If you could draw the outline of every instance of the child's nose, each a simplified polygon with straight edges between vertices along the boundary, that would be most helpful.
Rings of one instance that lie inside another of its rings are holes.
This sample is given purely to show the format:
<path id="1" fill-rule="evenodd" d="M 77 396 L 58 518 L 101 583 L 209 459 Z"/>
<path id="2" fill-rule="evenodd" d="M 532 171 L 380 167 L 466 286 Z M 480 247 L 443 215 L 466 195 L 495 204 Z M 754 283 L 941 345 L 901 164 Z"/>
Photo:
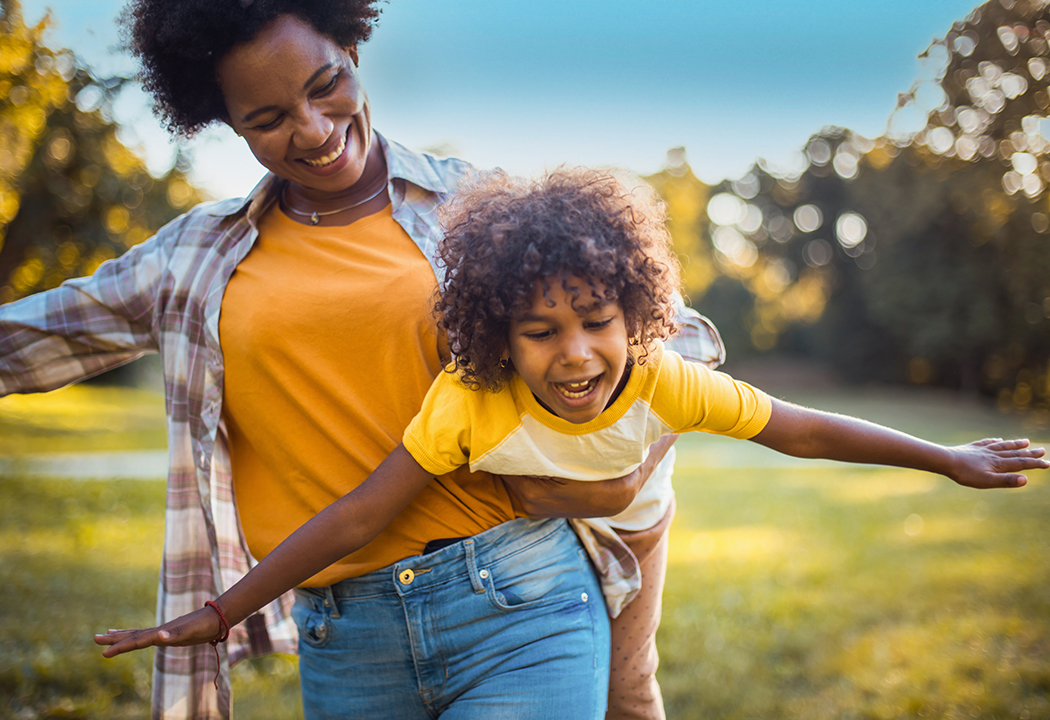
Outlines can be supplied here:
<path id="1" fill-rule="evenodd" d="M 583 334 L 571 334 L 566 337 L 562 352 L 562 363 L 569 365 L 581 365 L 590 360 L 592 356 L 590 345 Z"/>

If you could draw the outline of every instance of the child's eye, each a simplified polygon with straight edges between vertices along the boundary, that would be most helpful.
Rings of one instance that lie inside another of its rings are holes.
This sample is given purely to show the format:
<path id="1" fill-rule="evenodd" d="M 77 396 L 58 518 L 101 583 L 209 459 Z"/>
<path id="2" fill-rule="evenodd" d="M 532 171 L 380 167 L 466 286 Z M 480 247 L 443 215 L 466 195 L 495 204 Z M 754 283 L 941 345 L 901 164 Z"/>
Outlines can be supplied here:
<path id="1" fill-rule="evenodd" d="M 535 340 L 540 340 L 545 339 L 553 335 L 553 331 L 549 330 L 544 330 L 540 331 L 525 332 L 524 335 L 527 338 Z"/>
<path id="2" fill-rule="evenodd" d="M 603 320 L 597 321 L 591 321 L 585 324 L 585 327 L 588 329 L 597 330 L 606 327 L 611 323 L 613 318 L 608 318 Z"/>

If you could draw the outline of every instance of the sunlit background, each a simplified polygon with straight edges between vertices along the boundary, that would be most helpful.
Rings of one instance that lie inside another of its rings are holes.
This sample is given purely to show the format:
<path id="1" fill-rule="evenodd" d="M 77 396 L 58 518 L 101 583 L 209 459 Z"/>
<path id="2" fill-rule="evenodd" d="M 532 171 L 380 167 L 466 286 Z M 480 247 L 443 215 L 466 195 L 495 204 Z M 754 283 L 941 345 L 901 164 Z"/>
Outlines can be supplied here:
<path id="1" fill-rule="evenodd" d="M 378 30 L 361 51 L 361 70 L 380 131 L 410 147 L 455 153 L 483 167 L 501 166 L 512 172 L 534 172 L 562 163 L 618 165 L 646 174 L 662 168 L 668 148 L 684 146 L 696 175 L 708 183 L 743 174 L 754 160 L 765 156 L 774 167 L 797 168 L 796 153 L 810 135 L 826 125 L 846 126 L 867 137 L 881 136 L 898 97 L 924 70 L 915 57 L 973 7 L 971 0 L 883 0 L 873 3 L 755 1 L 746 3 L 665 0 L 641 4 L 624 0 L 554 0 L 487 2 L 476 0 L 393 0 L 383 4 Z M 37 21 L 48 7 L 53 10 L 52 44 L 72 49 L 102 75 L 135 72 L 132 60 L 114 50 L 120 44 L 115 22 L 123 0 L 31 0 L 24 3 L 27 21 Z M 233 133 L 215 132 L 197 142 L 190 176 L 218 197 L 245 194 L 261 174 Z M 141 93 L 130 89 L 115 103 L 114 117 L 133 126 L 134 133 L 145 145 L 151 168 L 166 169 L 174 159 L 165 134 L 152 122 Z"/>
<path id="2" fill-rule="evenodd" d="M 647 180 L 665 201 L 690 303 L 716 321 L 729 349 L 728 371 L 793 401 L 867 418 L 947 444 L 988 436 L 1050 436 L 1050 61 L 1048 0 L 825 2 L 498 2 L 391 0 L 360 58 L 378 129 L 411 147 L 529 174 L 564 162 L 623 166 Z M 922 473 L 787 461 L 749 443 L 690 436 L 679 441 L 678 500 L 662 626 L 660 678 L 671 718 L 1050 718 L 1050 485 L 1042 472 L 1020 491 L 975 493 Z M 116 620 L 137 626 L 152 621 L 164 515 L 165 423 L 156 365 L 136 363 L 123 372 L 42 396 L 11 396 L 0 400 L 0 693 L 0 718 L 135 718 L 149 705 L 149 656 L 102 662 L 89 636 Z M 10 302 L 93 271 L 202 199 L 244 194 L 262 173 L 236 137 L 219 129 L 184 145 L 173 145 L 152 119 L 128 58 L 115 51 L 118 2 L 55 0 L 46 23 L 43 3 L 0 1 L 0 302 Z M 236 668 L 233 691 L 238 717 L 300 718 L 294 660 L 273 657 Z"/>

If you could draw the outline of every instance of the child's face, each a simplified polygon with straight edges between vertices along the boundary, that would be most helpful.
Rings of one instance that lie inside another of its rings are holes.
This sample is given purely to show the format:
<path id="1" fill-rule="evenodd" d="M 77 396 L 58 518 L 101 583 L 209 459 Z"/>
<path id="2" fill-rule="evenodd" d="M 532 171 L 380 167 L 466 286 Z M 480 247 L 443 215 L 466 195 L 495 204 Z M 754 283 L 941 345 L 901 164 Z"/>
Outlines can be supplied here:
<path id="1" fill-rule="evenodd" d="M 524 315 L 510 323 L 509 355 L 515 369 L 539 401 L 555 414 L 573 423 L 585 423 L 597 417 L 616 395 L 623 379 L 628 357 L 628 338 L 623 311 L 619 302 L 606 302 L 597 297 L 586 280 L 573 276 L 565 284 L 580 291 L 574 309 L 571 294 L 566 292 L 559 277 L 549 279 L 549 300 L 554 302 L 552 308 L 544 297 L 542 283 L 537 282 L 531 300 L 531 305 Z M 599 295 L 605 291 L 600 282 L 596 287 Z"/>

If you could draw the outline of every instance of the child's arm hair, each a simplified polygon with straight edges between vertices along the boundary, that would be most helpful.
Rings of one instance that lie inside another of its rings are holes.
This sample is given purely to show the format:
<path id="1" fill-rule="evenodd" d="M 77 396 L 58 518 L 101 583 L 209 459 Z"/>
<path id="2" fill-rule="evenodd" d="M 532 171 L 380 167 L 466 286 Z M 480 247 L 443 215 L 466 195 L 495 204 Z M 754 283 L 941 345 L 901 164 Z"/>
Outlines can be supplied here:
<path id="1" fill-rule="evenodd" d="M 961 485 L 977 488 L 1021 487 L 1028 481 L 1021 471 L 1050 468 L 1050 463 L 1042 459 L 1044 448 L 1030 448 L 1028 439 L 1004 440 L 998 438 L 981 440 L 964 445 L 951 447 L 922 440 L 901 432 L 859 419 L 810 409 L 773 399 L 772 413 L 768 425 L 751 440 L 786 454 L 804 458 L 820 458 L 850 462 L 906 467 L 941 474 Z"/>
<path id="2" fill-rule="evenodd" d="M 241 580 L 218 598 L 217 602 L 230 626 L 236 625 L 276 598 L 374 539 L 433 477 L 402 446 L 398 446 L 361 485 L 319 513 L 284 541 Z M 183 646 L 207 643 L 218 638 L 221 630 L 218 612 L 206 607 L 157 627 L 143 630 L 122 630 L 94 636 L 97 644 L 110 646 L 102 654 L 107 657 L 152 646 Z"/>

